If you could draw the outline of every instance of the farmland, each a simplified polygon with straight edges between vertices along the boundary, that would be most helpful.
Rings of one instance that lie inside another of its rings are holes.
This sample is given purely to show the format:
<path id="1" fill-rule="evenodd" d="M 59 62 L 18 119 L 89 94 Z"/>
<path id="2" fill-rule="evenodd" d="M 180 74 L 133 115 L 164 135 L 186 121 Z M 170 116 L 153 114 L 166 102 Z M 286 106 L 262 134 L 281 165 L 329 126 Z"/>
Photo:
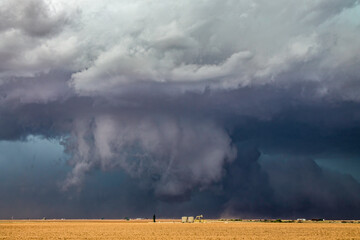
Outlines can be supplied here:
<path id="1" fill-rule="evenodd" d="M 181 223 L 176 220 L 161 220 L 154 224 L 149 220 L 132 221 L 116 220 L 9 220 L 0 220 L 0 239 L 360 239 L 360 223 L 354 223 L 327 222 L 315 223 L 311 222 L 299 223 L 278 223 L 254 222 L 208 221 L 205 223 Z"/>

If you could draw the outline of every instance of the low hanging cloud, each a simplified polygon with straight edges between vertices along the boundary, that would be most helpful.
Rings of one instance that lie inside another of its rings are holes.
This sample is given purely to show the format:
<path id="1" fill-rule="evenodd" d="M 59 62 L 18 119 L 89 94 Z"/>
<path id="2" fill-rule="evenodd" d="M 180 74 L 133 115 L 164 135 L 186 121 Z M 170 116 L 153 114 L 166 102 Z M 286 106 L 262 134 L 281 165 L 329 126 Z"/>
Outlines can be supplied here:
<path id="1" fill-rule="evenodd" d="M 308 158 L 335 156 L 359 156 L 358 148 L 360 115 L 359 90 L 360 38 L 358 14 L 360 10 L 358 0 L 322 0 L 301 2 L 280 0 L 270 2 L 261 0 L 183 2 L 179 3 L 152 1 L 109 1 L 99 2 L 81 0 L 71 4 L 65 1 L 35 0 L 25 2 L 5 0 L 0 5 L 0 140 L 24 140 L 31 134 L 60 140 L 70 157 L 68 164 L 73 167 L 60 188 L 70 191 L 74 187 L 84 188 L 87 174 L 98 169 L 106 172 L 114 170 L 123 171 L 151 193 L 151 198 L 169 202 L 185 202 L 202 193 L 211 193 L 224 214 L 246 214 L 250 216 L 284 216 L 295 209 L 302 211 L 296 204 L 287 207 L 280 207 L 287 200 L 278 192 L 284 181 L 277 177 L 273 166 L 281 165 L 290 172 L 298 164 L 305 163 L 303 173 L 312 172 Z M 328 194 L 336 194 L 336 189 L 326 187 L 336 181 L 353 189 L 358 189 L 358 183 L 341 175 L 326 173 L 318 186 L 328 190 Z M 256 149 L 266 154 L 283 155 L 298 159 L 293 162 L 277 162 L 264 166 L 258 162 L 259 154 Z M 291 195 L 309 199 L 309 205 L 324 213 L 339 203 L 320 208 L 318 202 L 310 198 L 325 199 L 327 195 L 308 195 L 300 191 Z M 256 146 L 251 150 L 241 149 L 244 143 Z M 284 190 L 296 183 L 286 181 Z M 308 215 L 319 213 L 311 210 Z M 349 196 L 345 201 L 352 202 Z"/>
<path id="2" fill-rule="evenodd" d="M 149 181 L 153 186 L 156 195 L 169 199 L 173 198 L 184 197 L 194 188 L 207 186 L 215 182 L 220 181 L 224 173 L 223 166 L 225 162 L 232 162 L 237 152 L 231 145 L 231 141 L 227 134 L 220 128 L 206 121 L 188 119 L 170 118 L 166 116 L 148 117 L 143 118 L 136 115 L 127 114 L 126 116 L 101 116 L 90 121 L 86 119 L 75 122 L 76 127 L 72 137 L 77 141 L 66 145 L 73 155 L 72 162 L 74 169 L 66 183 L 65 188 L 78 183 L 83 175 L 92 168 L 96 166 L 104 170 L 108 169 L 119 168 L 125 169 L 131 176 Z"/>
<path id="3" fill-rule="evenodd" d="M 278 202 L 277 215 L 282 217 L 297 216 L 301 215 L 310 218 L 314 216 L 326 218 L 346 218 L 350 219 L 354 217 L 359 210 L 357 203 L 360 199 L 360 185 L 351 175 L 343 174 L 319 167 L 312 159 L 297 159 L 279 160 L 276 161 L 272 160 L 264 164 L 265 171 L 269 174 L 270 183 L 274 190 L 274 202 Z"/>

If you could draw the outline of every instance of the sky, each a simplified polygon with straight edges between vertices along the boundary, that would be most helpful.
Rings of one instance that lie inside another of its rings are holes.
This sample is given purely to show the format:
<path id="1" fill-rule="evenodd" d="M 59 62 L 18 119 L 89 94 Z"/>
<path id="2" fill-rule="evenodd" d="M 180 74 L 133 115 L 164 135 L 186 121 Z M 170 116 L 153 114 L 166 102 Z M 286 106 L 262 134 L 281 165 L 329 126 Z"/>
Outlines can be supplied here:
<path id="1" fill-rule="evenodd" d="M 136 217 L 175 217 L 202 214 L 206 217 L 259 218 L 301 218 L 360 219 L 360 6 L 358 0 L 202 0 L 198 1 L 112 0 L 99 1 L 87 0 L 1 0 L 0 5 L 0 218 L 113 218 Z"/>

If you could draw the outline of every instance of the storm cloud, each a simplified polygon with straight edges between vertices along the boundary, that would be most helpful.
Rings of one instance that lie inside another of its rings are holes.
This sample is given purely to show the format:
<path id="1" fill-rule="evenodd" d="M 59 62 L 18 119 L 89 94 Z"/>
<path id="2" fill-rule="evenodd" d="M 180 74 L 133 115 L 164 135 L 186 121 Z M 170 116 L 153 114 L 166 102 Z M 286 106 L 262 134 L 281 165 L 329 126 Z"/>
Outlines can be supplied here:
<path id="1" fill-rule="evenodd" d="M 360 121 L 360 56 L 360 6 L 357 0 L 277 1 L 248 0 L 238 1 L 183 1 L 179 3 L 160 1 L 107 1 L 99 2 L 84 0 L 73 2 L 49 0 L 14 1 L 7 0 L 0 3 L 0 140 L 5 141 L 27 141 L 29 136 L 58 141 L 63 148 L 68 167 L 44 187 L 43 198 L 53 199 L 77 196 L 77 200 L 54 203 L 60 210 L 51 212 L 54 217 L 60 217 L 61 209 L 71 217 L 117 216 L 110 213 L 116 202 L 120 203 L 116 215 L 124 211 L 127 215 L 150 214 L 154 209 L 168 218 L 200 210 L 212 216 L 266 217 L 298 217 L 359 218 L 360 210 L 356 204 L 360 197 L 358 177 L 317 164 L 316 159 L 338 159 L 339 165 L 348 158 L 359 159 Z M 95 179 L 93 173 L 102 174 L 97 184 L 92 183 L 95 188 L 108 187 L 105 196 L 100 200 L 93 195 L 87 179 Z M 11 208 L 11 199 L 21 198 L 25 194 L 12 189 L 1 208 Z M 123 206 L 131 204 L 138 206 L 148 203 L 150 209 L 133 210 L 133 214 Z M 34 217 L 49 210 L 46 204 L 43 208 L 39 205 Z M 97 204 L 101 207 L 92 216 L 86 212 Z M 77 208 L 82 201 L 84 206 L 73 215 L 71 209 Z M 110 183 L 122 179 L 118 187 Z M 8 217 L 10 212 L 0 216 Z"/>

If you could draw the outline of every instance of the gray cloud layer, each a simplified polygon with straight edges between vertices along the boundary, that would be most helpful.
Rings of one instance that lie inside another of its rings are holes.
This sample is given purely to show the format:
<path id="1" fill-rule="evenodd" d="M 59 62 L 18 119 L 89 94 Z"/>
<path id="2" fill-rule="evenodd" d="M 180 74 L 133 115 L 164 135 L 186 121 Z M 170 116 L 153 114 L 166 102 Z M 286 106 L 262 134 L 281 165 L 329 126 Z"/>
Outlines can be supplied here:
<path id="1" fill-rule="evenodd" d="M 68 162 L 72 168 L 61 189 L 71 191 L 72 187 L 85 187 L 86 174 L 96 169 L 123 171 L 149 192 L 152 201 L 181 202 L 211 193 L 214 200 L 209 207 L 221 206 L 221 212 L 213 211 L 215 215 L 244 214 L 248 216 L 288 216 L 292 210 L 309 215 L 325 213 L 341 204 L 352 206 L 352 201 L 359 198 L 358 183 L 337 173 L 329 173 L 325 169 L 315 190 L 328 189 L 326 194 L 310 194 L 305 191 L 307 180 L 301 181 L 301 188 L 296 193 L 286 190 L 297 183 L 283 180 L 292 169 L 303 163 L 302 176 L 317 176 L 312 163 L 305 157 L 330 156 L 359 156 L 358 146 L 360 113 L 359 106 L 360 23 L 357 16 L 360 11 L 357 0 L 323 0 L 298 2 L 294 1 L 205 1 L 197 2 L 183 1 L 179 3 L 152 1 L 112 1 L 98 2 L 83 0 L 70 4 L 65 1 L 32 0 L 25 3 L 21 1 L 2 1 L 0 7 L 0 139 L 7 140 L 25 139 L 30 134 L 60 139 L 71 158 Z M 298 160 L 286 162 L 278 161 L 264 166 L 259 163 L 256 153 L 243 154 L 242 143 L 251 144 L 267 154 L 282 154 Z M 323 209 L 317 202 L 332 194 L 339 194 L 337 188 L 328 187 L 335 182 L 340 186 L 345 185 L 344 200 L 335 198 Z M 286 207 L 287 193 L 289 198 L 306 199 L 308 205 L 298 202 Z M 338 217 L 351 217 L 350 207 L 332 215 Z M 286 171 L 278 173 L 276 167 L 281 164 Z M 281 185 L 285 184 L 286 193 L 278 192 Z M 356 209 L 353 216 L 359 216 L 360 210 Z"/>

